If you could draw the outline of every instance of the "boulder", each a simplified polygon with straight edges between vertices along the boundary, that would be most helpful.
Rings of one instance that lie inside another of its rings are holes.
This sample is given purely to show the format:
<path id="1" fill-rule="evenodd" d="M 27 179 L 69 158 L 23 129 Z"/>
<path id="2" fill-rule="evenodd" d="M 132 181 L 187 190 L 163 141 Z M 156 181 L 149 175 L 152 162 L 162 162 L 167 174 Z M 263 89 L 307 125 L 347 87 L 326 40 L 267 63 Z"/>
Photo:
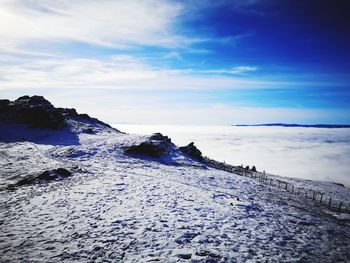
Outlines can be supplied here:
<path id="1" fill-rule="evenodd" d="M 179 147 L 179 150 L 183 153 L 187 155 L 196 160 L 201 161 L 203 160 L 203 157 L 201 151 L 195 146 L 193 142 L 192 142 L 187 145 L 188 146 Z"/>
<path id="2" fill-rule="evenodd" d="M 72 176 L 72 173 L 69 171 L 63 168 L 56 168 L 58 169 L 49 170 L 45 171 L 40 174 L 36 175 L 30 175 L 24 178 L 17 182 L 14 186 L 19 186 L 32 184 L 36 182 L 51 181 L 55 180 L 62 179 Z"/>
<path id="3" fill-rule="evenodd" d="M 124 152 L 128 154 L 132 154 L 143 155 L 153 157 L 161 157 L 161 156 L 166 154 L 167 153 L 167 149 L 164 145 L 152 143 L 151 141 L 146 141 L 148 142 L 142 142 L 142 143 L 138 145 L 134 145 L 129 147 L 124 148 Z"/>
<path id="4" fill-rule="evenodd" d="M 171 143 L 171 139 L 167 136 L 165 136 L 160 133 L 155 133 L 148 139 L 152 140 L 166 143 Z"/>

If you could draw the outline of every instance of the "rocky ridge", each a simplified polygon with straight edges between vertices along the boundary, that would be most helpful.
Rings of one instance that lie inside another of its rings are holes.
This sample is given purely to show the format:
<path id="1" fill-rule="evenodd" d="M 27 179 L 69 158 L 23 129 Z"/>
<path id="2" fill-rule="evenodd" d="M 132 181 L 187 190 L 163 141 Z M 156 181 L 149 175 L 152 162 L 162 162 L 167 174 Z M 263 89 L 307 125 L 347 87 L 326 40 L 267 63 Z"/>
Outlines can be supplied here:
<path id="1" fill-rule="evenodd" d="M 111 128 L 111 126 L 95 118 L 93 118 L 86 114 L 78 114 L 74 108 L 56 108 L 47 100 L 41 96 L 30 96 L 26 95 L 12 101 L 6 99 L 0 100 L 0 121 L 4 122 L 25 124 L 33 128 L 42 128 L 55 130 L 63 128 L 67 124 L 66 120 L 71 119 L 94 122 L 107 127 Z"/>

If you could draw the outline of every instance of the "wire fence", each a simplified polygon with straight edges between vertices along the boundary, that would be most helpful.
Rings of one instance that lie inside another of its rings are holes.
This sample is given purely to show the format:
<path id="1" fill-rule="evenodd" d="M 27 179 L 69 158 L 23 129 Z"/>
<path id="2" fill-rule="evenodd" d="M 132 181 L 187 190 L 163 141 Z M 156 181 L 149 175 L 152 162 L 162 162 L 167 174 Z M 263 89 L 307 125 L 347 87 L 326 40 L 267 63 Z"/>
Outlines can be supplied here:
<path id="1" fill-rule="evenodd" d="M 347 200 L 342 200 L 333 196 L 330 194 L 312 189 L 299 186 L 290 182 L 285 181 L 281 179 L 277 178 L 277 176 L 260 172 L 248 170 L 240 166 L 235 166 L 213 160 L 204 156 L 205 163 L 210 167 L 226 171 L 232 173 L 247 177 L 254 179 L 263 184 L 283 190 L 288 192 L 291 194 L 300 196 L 312 201 L 330 210 L 338 212 L 350 212 L 350 202 Z"/>

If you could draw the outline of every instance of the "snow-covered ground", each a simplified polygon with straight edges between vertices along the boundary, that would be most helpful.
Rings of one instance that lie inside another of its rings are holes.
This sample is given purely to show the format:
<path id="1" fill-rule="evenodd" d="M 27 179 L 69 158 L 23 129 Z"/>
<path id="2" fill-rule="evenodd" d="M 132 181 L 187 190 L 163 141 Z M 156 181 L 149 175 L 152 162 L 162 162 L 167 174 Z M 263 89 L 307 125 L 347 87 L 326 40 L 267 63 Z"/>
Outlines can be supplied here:
<path id="1" fill-rule="evenodd" d="M 65 142 L 59 134 L 35 139 L 35 142 L 18 142 L 0 143 L 0 172 L 1 176 L 0 209 L 0 262 L 146 262 L 150 261 L 177 262 L 345 262 L 350 260 L 350 221 L 345 220 L 349 215 L 330 211 L 305 198 L 260 183 L 256 180 L 206 167 L 179 153 L 171 155 L 166 163 L 147 158 L 137 158 L 123 154 L 123 147 L 134 145 L 146 140 L 147 136 L 123 134 L 107 129 L 94 134 L 78 133 L 76 140 Z M 8 183 L 14 183 L 24 176 L 44 170 L 63 167 L 73 171 L 73 176 L 62 180 L 37 183 L 6 189 Z M 344 198 L 350 199 L 349 189 L 335 185 L 324 184 L 325 191 L 330 188 L 341 193 Z M 259 143 L 255 135 L 251 133 L 251 139 Z M 202 152 L 207 153 L 207 148 L 203 147 Z M 262 135 L 263 142 L 268 140 Z"/>
<path id="2" fill-rule="evenodd" d="M 261 171 L 265 170 L 270 173 L 290 177 L 335 182 L 341 183 L 350 187 L 350 129 L 301 128 L 267 127 L 200 126 L 151 125 L 138 125 L 116 124 L 115 126 L 129 133 L 138 134 L 150 134 L 156 132 L 160 132 L 170 136 L 176 144 L 183 145 L 193 140 L 205 155 L 214 159 L 236 165 L 254 165 Z"/>

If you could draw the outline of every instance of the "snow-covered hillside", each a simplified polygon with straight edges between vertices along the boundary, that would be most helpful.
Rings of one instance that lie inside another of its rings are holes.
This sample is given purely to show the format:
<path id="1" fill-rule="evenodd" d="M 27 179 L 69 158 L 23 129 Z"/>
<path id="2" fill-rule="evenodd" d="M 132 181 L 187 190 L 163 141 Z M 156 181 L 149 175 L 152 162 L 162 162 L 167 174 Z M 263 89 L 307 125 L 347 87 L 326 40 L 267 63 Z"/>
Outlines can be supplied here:
<path id="1" fill-rule="evenodd" d="M 350 164 L 350 128 L 314 128 L 292 127 L 287 128 L 283 127 L 255 127 L 180 125 L 153 125 L 121 124 L 113 124 L 112 126 L 131 134 L 151 134 L 155 132 L 160 132 L 171 137 L 174 142 L 179 145 L 185 144 L 192 140 L 205 154 L 205 155 L 216 160 L 238 165 L 254 165 L 261 171 L 265 170 L 270 173 L 295 178 L 342 183 L 350 188 L 349 164 Z"/>
<path id="2" fill-rule="evenodd" d="M 256 180 L 208 167 L 205 163 L 180 151 L 168 138 L 158 135 L 152 136 L 128 135 L 90 119 L 67 116 L 62 128 L 53 130 L 33 128 L 21 123 L 1 122 L 0 143 L 0 262 L 146 262 L 150 261 L 173 262 L 342 262 L 350 260 L 350 222 L 347 214 L 329 210 L 307 199 L 261 183 Z M 343 198 L 350 199 L 349 189 L 335 185 L 324 184 L 324 190 L 338 191 Z M 59 167 L 71 173 L 65 177 L 56 172 Z M 147 147 L 155 147 L 155 154 L 147 154 Z"/>

